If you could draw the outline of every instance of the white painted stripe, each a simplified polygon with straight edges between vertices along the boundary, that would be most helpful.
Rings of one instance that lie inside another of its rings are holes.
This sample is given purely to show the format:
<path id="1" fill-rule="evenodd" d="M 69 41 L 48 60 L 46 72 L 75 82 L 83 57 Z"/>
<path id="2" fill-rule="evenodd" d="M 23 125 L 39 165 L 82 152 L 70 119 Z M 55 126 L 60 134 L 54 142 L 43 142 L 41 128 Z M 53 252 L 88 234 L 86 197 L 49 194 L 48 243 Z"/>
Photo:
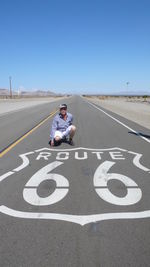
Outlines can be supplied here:
<path id="1" fill-rule="evenodd" d="M 46 147 L 41 149 L 35 150 L 35 152 L 39 152 L 47 150 L 50 151 L 57 151 L 55 152 L 60 151 L 72 151 L 81 150 L 96 151 L 110 151 L 117 150 L 126 152 L 127 150 L 116 147 L 112 148 L 102 149 L 89 148 L 79 147 L 68 149 L 58 149 L 48 148 Z"/>
<path id="2" fill-rule="evenodd" d="M 0 182 L 4 180 L 6 178 L 12 175 L 13 174 L 15 173 L 11 171 L 8 172 L 0 176 Z"/>
<path id="3" fill-rule="evenodd" d="M 126 219 L 139 219 L 150 218 L 150 210 L 143 211 L 137 212 L 130 212 L 110 213 L 99 214 L 87 215 L 82 215 L 84 216 L 78 215 L 61 214 L 55 213 L 40 213 L 26 212 L 14 210 L 3 205 L 1 206 L 0 207 L 0 212 L 2 212 L 4 214 L 18 218 L 29 219 L 43 219 L 58 220 L 70 222 L 79 224 L 82 226 L 83 226 L 89 223 L 94 223 L 106 220 Z"/>
<path id="4" fill-rule="evenodd" d="M 118 123 L 134 133 L 135 133 L 139 136 L 144 140 L 149 143 L 150 143 L 150 140 L 145 137 L 140 135 L 139 133 L 128 126 L 117 119 L 106 112 L 102 109 L 98 107 L 92 103 L 91 103 L 88 101 L 86 101 L 86 102 L 95 108 L 102 112 L 109 117 Z"/>
<path id="5" fill-rule="evenodd" d="M 23 162 L 20 166 L 16 167 L 18 168 L 13 169 L 13 171 L 18 172 L 23 169 L 29 165 L 29 159 L 25 156 L 27 155 L 34 154 L 34 152 L 29 152 L 24 154 L 18 155 L 22 158 Z"/>
<path id="6" fill-rule="evenodd" d="M 147 172 L 150 171 L 150 169 L 149 169 L 141 164 L 140 161 L 140 160 L 143 155 L 142 154 L 138 154 L 134 152 L 130 151 L 128 151 L 129 153 L 135 155 L 134 159 L 133 160 L 133 164 L 139 168 Z"/>

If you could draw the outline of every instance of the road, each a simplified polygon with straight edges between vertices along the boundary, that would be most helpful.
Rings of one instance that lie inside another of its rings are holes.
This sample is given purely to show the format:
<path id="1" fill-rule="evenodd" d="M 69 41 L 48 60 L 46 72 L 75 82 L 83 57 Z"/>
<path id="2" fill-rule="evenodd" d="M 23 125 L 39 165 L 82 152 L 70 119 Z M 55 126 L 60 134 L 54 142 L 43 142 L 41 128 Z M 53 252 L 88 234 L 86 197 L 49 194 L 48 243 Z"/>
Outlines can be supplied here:
<path id="1" fill-rule="evenodd" d="M 150 266 L 150 260 L 150 149 L 150 139 L 144 137 L 146 129 L 120 116 L 90 103 L 85 99 L 79 96 L 73 96 L 65 101 L 68 105 L 68 111 L 72 113 L 77 130 L 74 140 L 74 146 L 64 143 L 57 147 L 50 148 L 48 144 L 49 138 L 49 130 L 54 114 L 58 107 L 59 101 L 17 112 L 0 117 L 0 130 L 1 134 L 0 141 L 1 150 L 0 167 L 0 241 L 0 266 L 37 266 L 41 267 L 52 266 L 74 266 L 83 267 L 90 266 L 94 267 L 121 266 Z M 143 136 L 137 135 L 139 131 Z"/>

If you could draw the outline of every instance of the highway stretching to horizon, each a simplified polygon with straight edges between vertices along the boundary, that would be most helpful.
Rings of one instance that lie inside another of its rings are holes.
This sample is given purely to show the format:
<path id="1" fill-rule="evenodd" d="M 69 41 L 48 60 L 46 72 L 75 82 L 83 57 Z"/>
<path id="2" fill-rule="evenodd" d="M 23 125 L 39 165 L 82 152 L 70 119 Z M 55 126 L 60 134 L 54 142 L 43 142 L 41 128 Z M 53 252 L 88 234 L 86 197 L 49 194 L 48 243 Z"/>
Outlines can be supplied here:
<path id="1" fill-rule="evenodd" d="M 85 98 L 78 96 L 74 96 L 44 104 L 5 114 L 0 117 L 0 234 L 1 238 L 0 251 L 0 266 L 37 266 L 41 267 L 50 266 L 107 267 L 133 266 L 131 267 L 150 266 L 150 144 L 150 139 L 145 137 L 146 128 L 94 104 Z M 63 102 L 68 105 L 68 112 L 72 113 L 74 118 L 73 122 L 77 129 L 74 139 L 74 147 L 65 142 L 56 147 L 49 147 L 49 133 L 53 118 L 58 111 L 59 104 Z M 141 132 L 143 136 L 137 133 Z"/>

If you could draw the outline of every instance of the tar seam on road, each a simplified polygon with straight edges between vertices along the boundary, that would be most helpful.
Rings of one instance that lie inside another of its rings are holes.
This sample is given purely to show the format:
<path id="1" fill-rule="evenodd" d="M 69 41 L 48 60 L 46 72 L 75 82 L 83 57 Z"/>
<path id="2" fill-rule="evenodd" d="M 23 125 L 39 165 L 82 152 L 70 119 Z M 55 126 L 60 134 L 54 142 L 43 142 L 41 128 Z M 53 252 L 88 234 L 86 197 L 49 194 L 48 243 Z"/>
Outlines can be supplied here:
<path id="1" fill-rule="evenodd" d="M 54 111 L 48 115 L 49 116 L 43 119 L 38 124 L 28 131 L 23 135 L 18 138 L 12 143 L 10 144 L 5 148 L 1 151 L 0 152 L 0 158 L 2 157 L 9 151 L 24 139 L 34 131 L 38 128 L 50 118 L 57 113 L 58 110 Z"/>
<path id="2" fill-rule="evenodd" d="M 148 142 L 149 143 L 150 143 L 150 139 L 149 141 L 146 137 L 142 136 L 137 132 L 128 126 L 117 119 L 109 114 L 109 113 L 106 112 L 102 109 L 98 107 L 94 104 L 89 102 L 90 101 L 86 101 L 87 103 L 99 110 L 112 119 L 121 125 L 128 129 L 134 133 L 135 133 L 139 136 L 144 140 Z"/>

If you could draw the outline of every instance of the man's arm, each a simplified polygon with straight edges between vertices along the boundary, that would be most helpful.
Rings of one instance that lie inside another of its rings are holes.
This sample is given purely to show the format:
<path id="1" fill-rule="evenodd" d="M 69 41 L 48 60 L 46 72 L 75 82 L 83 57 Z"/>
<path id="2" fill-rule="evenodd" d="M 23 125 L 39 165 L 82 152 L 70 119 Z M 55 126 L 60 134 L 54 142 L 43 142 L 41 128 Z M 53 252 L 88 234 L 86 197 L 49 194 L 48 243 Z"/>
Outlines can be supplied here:
<path id="1" fill-rule="evenodd" d="M 54 139 L 54 136 L 55 132 L 57 129 L 57 120 L 56 116 L 55 116 L 52 123 L 50 134 L 50 138 L 53 142 Z"/>
<path id="2" fill-rule="evenodd" d="M 72 125 L 73 121 L 73 116 L 70 112 L 70 125 Z"/>

